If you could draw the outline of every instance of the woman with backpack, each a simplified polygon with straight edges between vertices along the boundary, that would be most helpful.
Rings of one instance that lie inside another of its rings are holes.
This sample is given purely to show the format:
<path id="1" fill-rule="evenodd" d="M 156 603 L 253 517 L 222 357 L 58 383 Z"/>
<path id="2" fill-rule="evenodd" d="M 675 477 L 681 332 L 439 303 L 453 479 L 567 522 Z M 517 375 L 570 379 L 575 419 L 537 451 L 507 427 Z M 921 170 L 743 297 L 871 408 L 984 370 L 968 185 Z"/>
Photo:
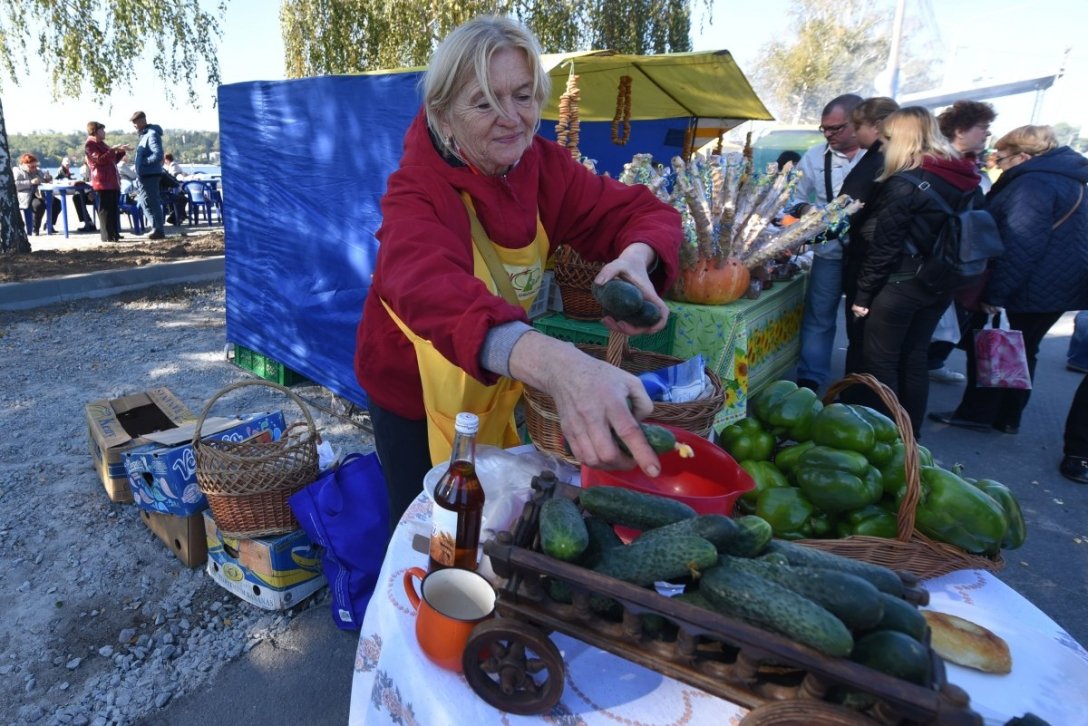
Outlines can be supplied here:
<path id="1" fill-rule="evenodd" d="M 1004 308 L 1010 329 L 1022 332 L 1030 376 L 1033 380 L 1039 345 L 1049 330 L 1065 311 L 1088 309 L 1088 207 L 1085 185 L 1088 180 L 1088 159 L 1066 146 L 1059 146 L 1051 127 L 1027 125 L 1012 130 L 996 142 L 996 161 L 1002 173 L 987 196 L 987 207 L 997 223 L 1006 251 L 992 264 L 992 274 L 981 297 L 983 311 L 991 315 Z M 967 387 L 956 411 L 930 414 L 931 420 L 954 426 L 983 431 L 997 430 L 1009 434 L 1018 433 L 1022 412 L 1030 397 L 1030 390 L 976 387 L 976 364 L 973 344 L 967 346 Z"/>
<path id="2" fill-rule="evenodd" d="M 928 398 L 927 346 L 940 318 L 952 300 L 953 284 L 927 284 L 916 276 L 931 253 L 949 217 L 933 194 L 939 195 L 951 209 L 961 209 L 970 195 L 978 208 L 984 199 L 979 188 L 979 175 L 972 161 L 962 158 L 942 134 L 935 118 L 926 108 L 914 106 L 898 110 L 883 120 L 884 168 L 877 181 L 883 183 L 865 225 L 869 245 L 863 256 L 851 313 L 865 319 L 861 370 L 871 374 L 894 391 L 908 414 L 916 437 L 920 432 Z"/>

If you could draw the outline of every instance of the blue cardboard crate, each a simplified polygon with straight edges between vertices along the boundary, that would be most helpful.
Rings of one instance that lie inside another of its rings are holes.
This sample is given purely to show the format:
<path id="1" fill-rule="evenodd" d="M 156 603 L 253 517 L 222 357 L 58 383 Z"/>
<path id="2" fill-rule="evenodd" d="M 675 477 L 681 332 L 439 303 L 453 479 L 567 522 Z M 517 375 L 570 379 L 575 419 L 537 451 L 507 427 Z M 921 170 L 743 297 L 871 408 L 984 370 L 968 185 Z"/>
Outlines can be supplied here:
<path id="1" fill-rule="evenodd" d="M 208 506 L 206 498 L 196 484 L 196 462 L 191 443 L 194 424 L 170 431 L 169 441 L 182 437 L 185 443 L 170 443 L 154 442 L 134 448 L 124 453 L 125 469 L 136 506 L 148 511 L 179 516 L 187 516 L 204 510 Z M 241 441 L 264 431 L 270 432 L 274 441 L 279 439 L 286 427 L 282 411 L 248 414 L 233 424 L 221 422 L 225 427 L 203 436 L 201 440 L 218 440 Z M 209 429 L 210 418 L 202 428 L 202 432 Z"/>

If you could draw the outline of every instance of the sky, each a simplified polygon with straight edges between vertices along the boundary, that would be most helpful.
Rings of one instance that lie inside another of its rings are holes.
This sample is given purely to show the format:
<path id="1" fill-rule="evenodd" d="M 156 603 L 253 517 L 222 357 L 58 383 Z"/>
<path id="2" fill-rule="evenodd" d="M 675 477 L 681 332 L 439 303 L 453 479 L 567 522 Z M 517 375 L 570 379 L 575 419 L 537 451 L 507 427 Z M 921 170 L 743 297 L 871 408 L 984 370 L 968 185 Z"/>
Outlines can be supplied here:
<path id="1" fill-rule="evenodd" d="M 990 101 L 999 113 L 992 127 L 995 137 L 1021 124 L 1067 122 L 1088 129 L 1088 102 L 1079 90 L 1088 87 L 1088 3 L 1077 0 L 906 0 L 906 14 L 922 24 L 912 32 L 924 34 L 945 66 L 944 89 L 955 90 L 1054 74 L 1062 67 L 1065 48 L 1071 49 L 1065 61 L 1064 74 L 1044 95 L 1037 110 L 1035 93 Z M 83 132 L 87 120 L 100 120 L 110 131 L 131 129 L 128 119 L 137 108 L 146 112 L 149 120 L 170 129 L 218 130 L 218 111 L 213 107 L 214 89 L 200 87 L 200 108 L 194 108 L 182 97 L 168 101 L 147 57 L 136 63 L 138 80 L 131 89 L 113 94 L 104 105 L 87 100 L 52 100 L 41 61 L 30 59 L 30 76 L 15 87 L 8 78 L 0 79 L 0 91 L 8 133 L 42 131 Z M 284 79 L 283 47 L 278 20 L 279 3 L 268 0 L 230 0 L 222 28 L 219 59 L 222 83 Z M 790 0 L 714 0 L 711 21 L 702 17 L 701 0 L 696 0 L 693 40 L 695 50 L 730 50 L 744 72 L 751 74 L 758 65 L 760 48 L 775 38 L 787 38 L 791 29 Z M 893 0 L 872 0 L 872 4 L 887 6 L 890 34 Z"/>

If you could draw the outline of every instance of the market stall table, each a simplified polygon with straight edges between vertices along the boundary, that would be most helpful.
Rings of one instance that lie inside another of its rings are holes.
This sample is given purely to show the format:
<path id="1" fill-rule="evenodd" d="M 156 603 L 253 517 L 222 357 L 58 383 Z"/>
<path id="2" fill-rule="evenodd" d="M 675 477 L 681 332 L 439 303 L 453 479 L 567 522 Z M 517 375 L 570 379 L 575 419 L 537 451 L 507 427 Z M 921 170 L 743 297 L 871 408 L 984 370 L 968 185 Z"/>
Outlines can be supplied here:
<path id="1" fill-rule="evenodd" d="M 426 567 L 427 556 L 413 548 L 413 538 L 429 534 L 431 503 L 427 493 L 421 493 L 398 524 L 387 552 L 378 583 L 364 619 L 355 660 L 349 722 L 353 726 L 394 723 L 431 725 L 456 724 L 580 723 L 585 724 L 736 724 L 747 711 L 742 707 L 557 632 L 550 636 L 562 655 L 567 669 L 564 693 L 553 711 L 541 716 L 518 716 L 498 711 L 479 698 L 462 675 L 436 668 L 423 655 L 414 635 L 414 612 L 401 584 L 407 567 Z M 969 691 L 972 708 L 985 718 L 985 724 L 998 724 L 1029 711 L 1057 726 L 1088 726 L 1088 653 L 1059 626 L 1020 595 L 986 571 L 971 570 L 953 573 L 924 584 L 931 594 L 930 608 L 966 617 L 993 630 L 1010 644 L 1014 672 L 1005 676 L 990 675 L 948 664 L 948 681 Z"/>
<path id="2" fill-rule="evenodd" d="M 724 305 L 698 305 L 666 301 L 675 319 L 671 355 L 686 359 L 701 353 L 707 366 L 720 377 L 725 394 L 725 405 L 715 418 L 714 427 L 718 430 L 745 417 L 748 399 L 772 381 L 788 375 L 797 362 L 800 350 L 799 338 L 806 276 L 801 274 L 788 281 L 776 281 L 756 299 L 743 299 Z"/>

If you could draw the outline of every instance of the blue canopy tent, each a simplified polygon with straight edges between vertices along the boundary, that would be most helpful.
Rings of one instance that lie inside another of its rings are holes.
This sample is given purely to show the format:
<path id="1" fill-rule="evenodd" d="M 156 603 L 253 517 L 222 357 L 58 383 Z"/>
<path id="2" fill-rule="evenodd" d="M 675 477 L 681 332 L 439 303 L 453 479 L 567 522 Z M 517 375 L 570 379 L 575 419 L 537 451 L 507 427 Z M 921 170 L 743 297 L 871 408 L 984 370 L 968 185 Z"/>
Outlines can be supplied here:
<path id="1" fill-rule="evenodd" d="M 367 397 L 354 378 L 355 333 L 377 254 L 381 199 L 387 178 L 400 162 L 403 136 L 419 108 L 418 70 L 225 85 L 219 91 L 223 185 L 229 198 L 225 217 L 227 340 L 262 353 L 363 407 Z M 583 80 L 580 149 L 598 162 L 598 169 L 616 174 L 635 153 L 651 153 L 664 161 L 681 151 L 681 140 L 695 138 L 691 131 L 699 117 L 710 117 L 720 126 L 751 118 L 771 118 L 726 51 L 643 57 L 590 52 L 545 57 L 553 79 L 553 94 L 544 118 L 552 117 L 572 62 Z M 619 75 L 633 75 L 631 143 L 614 147 L 609 136 Z M 595 78 L 612 96 L 596 103 L 588 99 Z M 543 121 L 540 133 L 554 139 L 554 123 Z M 668 100 L 689 99 L 688 105 L 662 106 Z"/>

